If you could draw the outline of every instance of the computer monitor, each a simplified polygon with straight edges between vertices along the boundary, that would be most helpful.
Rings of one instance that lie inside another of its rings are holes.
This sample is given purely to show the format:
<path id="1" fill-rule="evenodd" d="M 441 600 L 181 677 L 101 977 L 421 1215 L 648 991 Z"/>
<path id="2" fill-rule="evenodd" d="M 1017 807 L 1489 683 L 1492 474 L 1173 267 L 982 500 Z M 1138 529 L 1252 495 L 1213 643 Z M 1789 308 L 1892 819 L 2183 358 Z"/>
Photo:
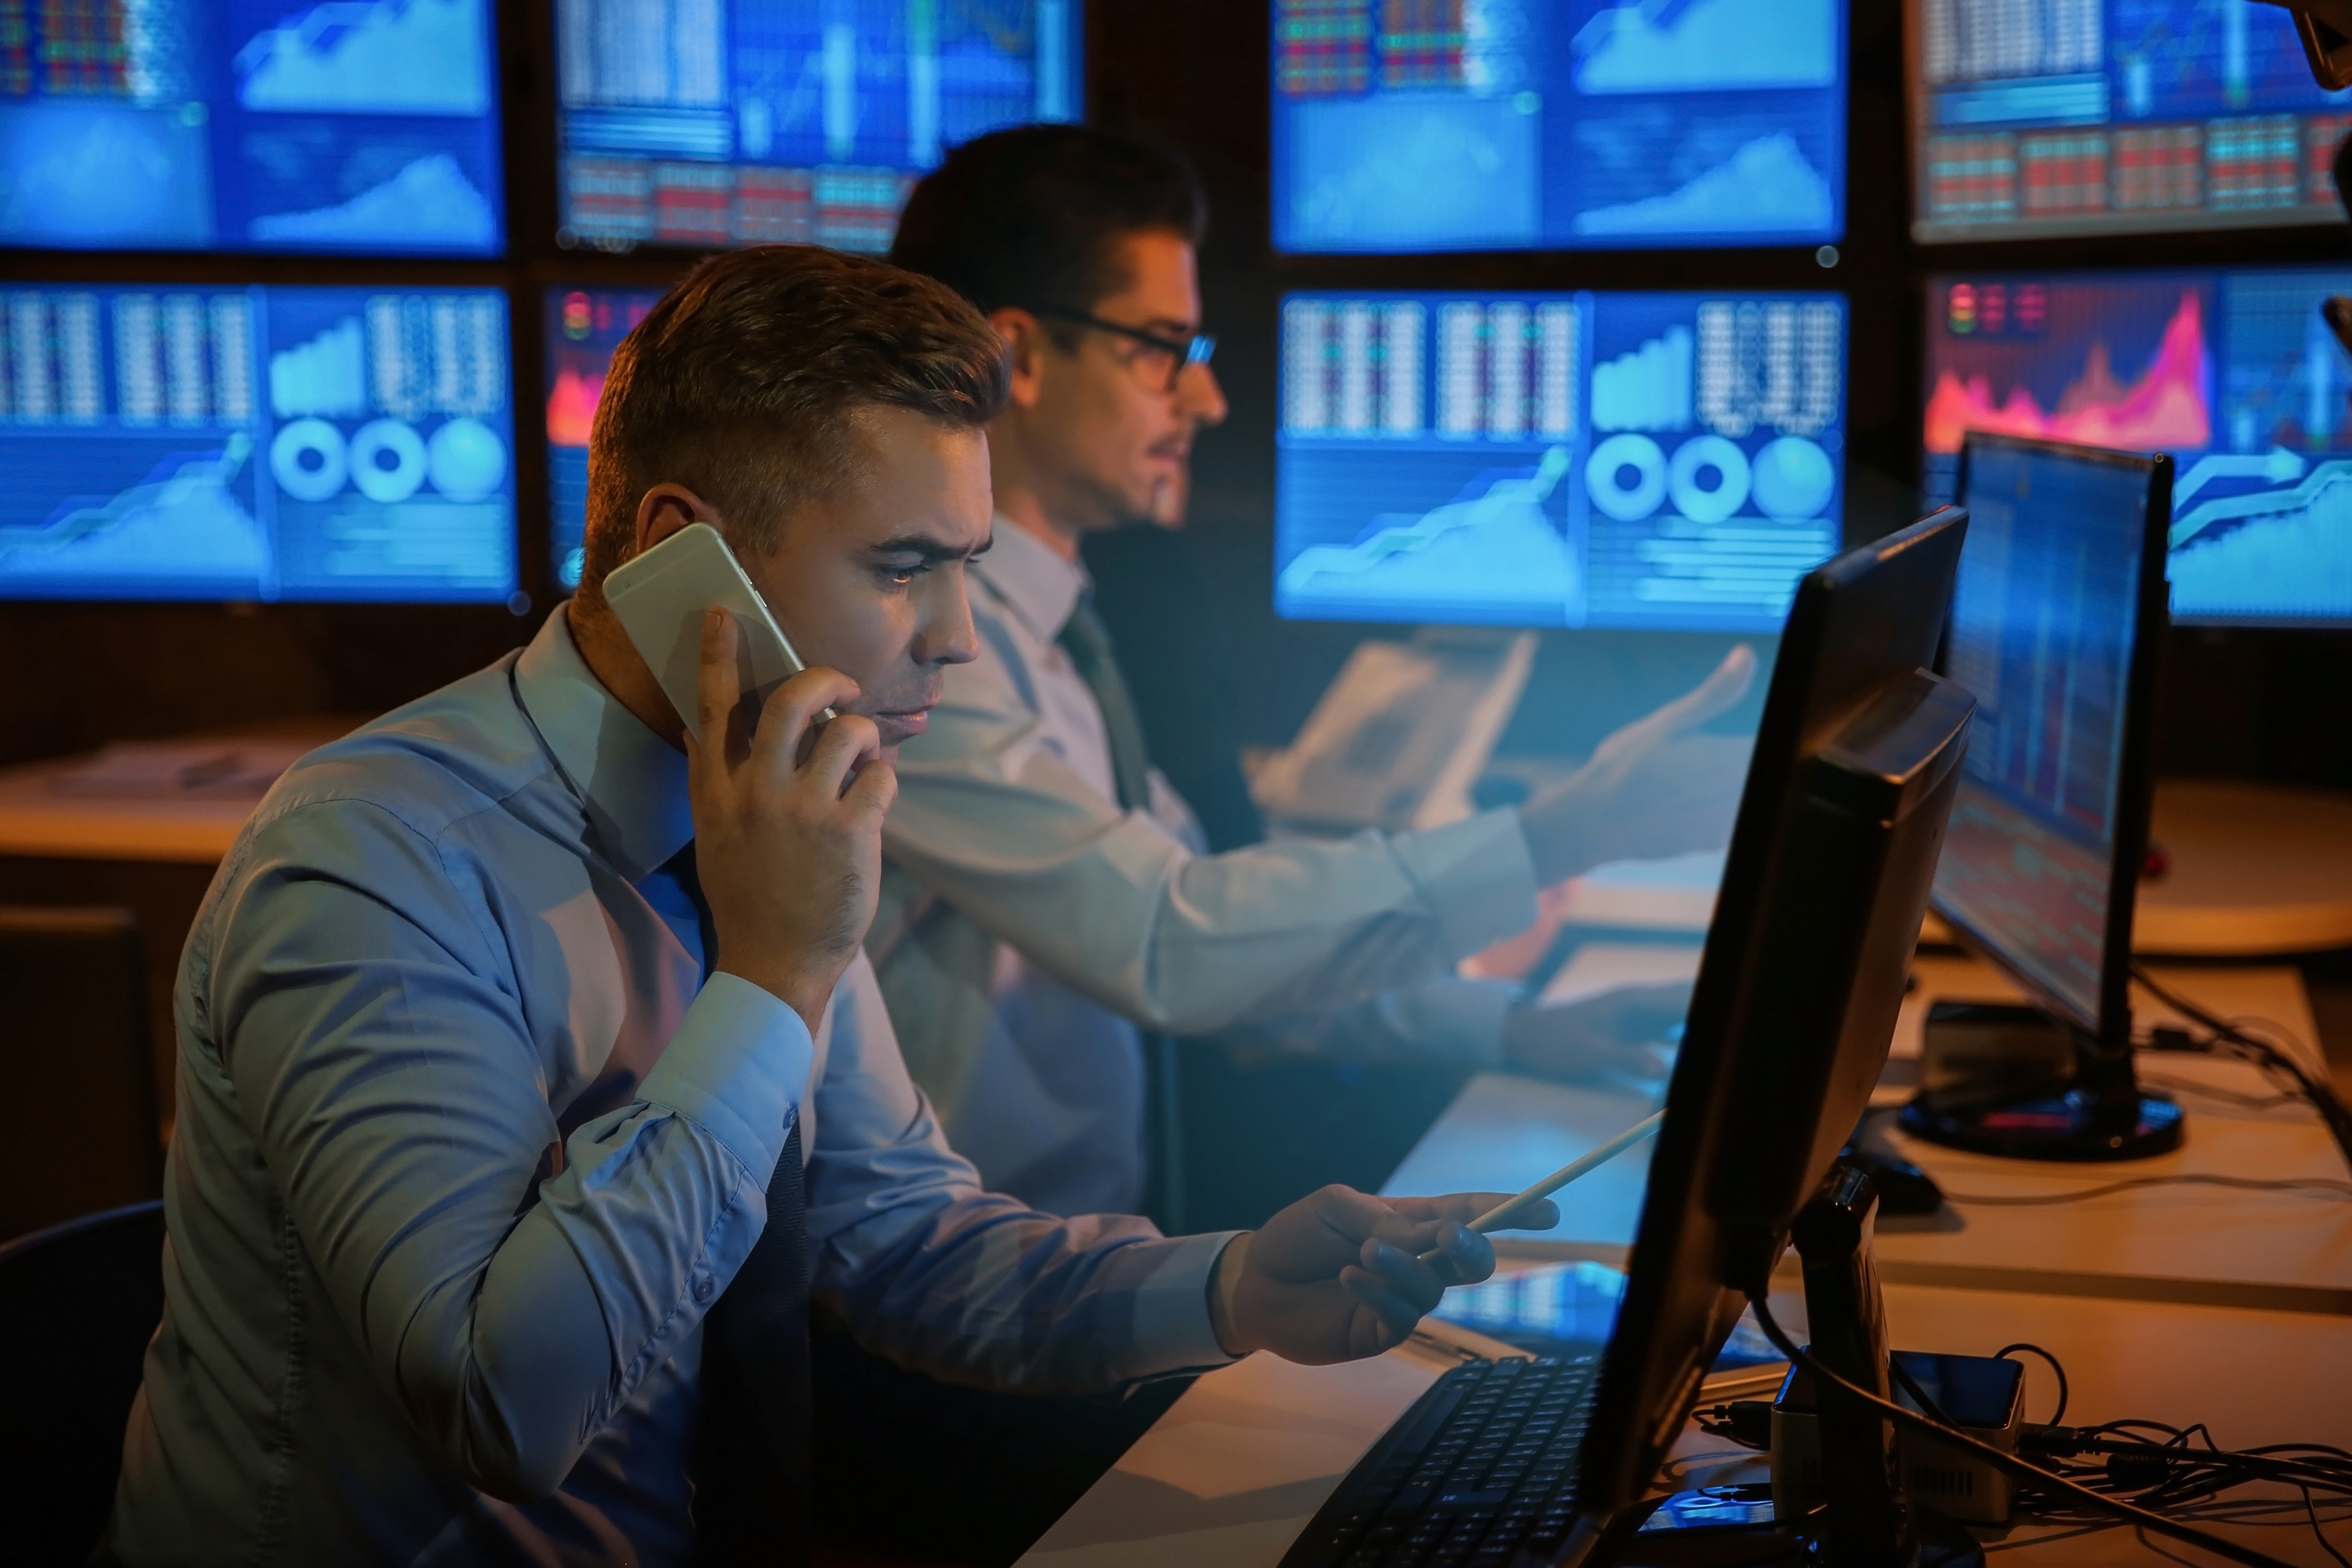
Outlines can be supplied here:
<path id="1" fill-rule="evenodd" d="M 1273 237 L 1278 251 L 1363 253 L 1821 244 L 1843 236 L 1847 0 L 1698 0 L 1662 5 L 1653 0 L 1276 0 L 1272 7 Z"/>
<path id="2" fill-rule="evenodd" d="M 1801 575 L 1838 549 L 1842 507 L 1846 311 L 1842 295 L 1708 293 L 1293 293 L 1283 300 L 1276 522 L 1276 609 L 1284 618 L 1732 632 L 1777 632 Z"/>
<path id="3" fill-rule="evenodd" d="M 2245 0 L 1907 0 L 1906 37 L 1915 167 L 1914 238 L 1929 242 L 2336 224 L 2344 216 L 2328 175 L 2352 115 L 2352 96 L 2316 86 L 2289 11 Z"/>
<path id="4" fill-rule="evenodd" d="M 725 5 L 704 0 L 556 0 L 561 245 L 625 250 L 644 243 L 709 247 L 802 241 L 877 254 L 887 247 L 910 186 L 950 148 L 987 132 L 1026 122 L 1076 121 L 1083 111 L 1080 0 L 994 0 L 984 6 L 919 0 L 775 0 Z"/>
<path id="5" fill-rule="evenodd" d="M 1956 494 L 1961 442 L 1974 430 L 2170 455 L 2179 466 L 2166 560 L 2173 621 L 2193 626 L 2352 626 L 2352 362 L 2321 311 L 2329 296 L 2352 293 L 2352 268 L 2339 267 L 1948 275 L 1930 280 L 1926 351 L 1925 486 L 1935 500 Z"/>
<path id="6" fill-rule="evenodd" d="M 497 256 L 505 245 L 498 56 L 492 0 L 60 0 L 37 5 L 19 2 L 0 9 L 0 246 L 62 248 L 338 252 Z"/>
<path id="7" fill-rule="evenodd" d="M 552 287 L 545 290 L 546 424 L 550 466 L 551 560 L 556 582 L 567 592 L 579 587 L 584 558 L 589 441 L 593 422 L 612 355 L 622 340 L 664 295 L 662 290 Z"/>
<path id="8" fill-rule="evenodd" d="M 2082 1041 L 2074 1083 L 2014 1092 L 1923 1094 L 1905 1114 L 1907 1130 L 1961 1147 L 2028 1157 L 2111 1160 L 2159 1152 L 2180 1141 L 2179 1108 L 2137 1089 L 2133 1067 L 2128 991 L 2135 893 L 2147 847 L 2151 789 L 2147 735 L 2158 651 L 2167 617 L 2160 563 L 2173 480 L 2170 459 L 1979 434 L 1968 438 L 1960 479 L 1973 531 L 1960 567 L 1945 668 L 1979 699 L 1979 715 L 1932 895 L 1935 910 Z"/>
<path id="9" fill-rule="evenodd" d="M 1576 1500 L 1580 1541 L 1599 1537 L 1643 1498 L 1751 1292 L 1766 1287 L 1800 1209 L 1816 1194 L 1880 1078 L 1956 786 L 1974 700 L 1960 683 L 1930 675 L 1969 519 L 1948 508 L 1882 541 L 1850 551 L 1805 576 L 1787 620 L 1648 1179 L 1623 1300 L 1602 1360 L 1597 1396 L 1581 1450 Z"/>
<path id="10" fill-rule="evenodd" d="M 504 602 L 518 590 L 507 299 L 498 289 L 404 287 L 14 285 L 0 291 L 0 599 Z"/>

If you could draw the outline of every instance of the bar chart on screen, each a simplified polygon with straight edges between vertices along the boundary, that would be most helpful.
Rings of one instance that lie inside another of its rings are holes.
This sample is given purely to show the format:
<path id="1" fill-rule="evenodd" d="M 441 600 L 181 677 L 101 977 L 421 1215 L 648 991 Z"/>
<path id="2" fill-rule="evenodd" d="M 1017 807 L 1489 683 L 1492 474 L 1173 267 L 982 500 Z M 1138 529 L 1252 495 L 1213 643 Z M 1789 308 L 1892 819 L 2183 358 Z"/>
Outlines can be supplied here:
<path id="1" fill-rule="evenodd" d="M 1845 312 L 1838 297 L 1582 293 L 1572 295 L 1290 295 L 1284 303 L 1277 489 L 1276 607 L 1287 617 L 1501 625 L 1777 630 L 1798 577 L 1837 548 L 1842 477 Z"/>

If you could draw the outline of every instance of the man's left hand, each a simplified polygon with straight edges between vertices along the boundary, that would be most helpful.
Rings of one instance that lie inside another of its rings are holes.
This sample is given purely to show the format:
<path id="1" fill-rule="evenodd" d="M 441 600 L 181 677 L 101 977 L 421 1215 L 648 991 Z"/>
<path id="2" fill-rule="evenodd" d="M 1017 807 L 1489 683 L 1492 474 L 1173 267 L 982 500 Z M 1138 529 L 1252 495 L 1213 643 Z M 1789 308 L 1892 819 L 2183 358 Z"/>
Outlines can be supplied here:
<path id="1" fill-rule="evenodd" d="M 1450 1285 L 1475 1283 L 1492 1274 L 1496 1256 L 1486 1237 L 1468 1229 L 1466 1223 L 1507 1200 L 1508 1194 L 1465 1194 L 1436 1198 L 1381 1198 L 1333 1184 L 1278 1212 L 1262 1229 L 1236 1238 L 1223 1254 L 1213 1294 L 1213 1326 L 1225 1350 L 1239 1356 L 1262 1348 L 1297 1363 L 1322 1364 L 1377 1355 L 1406 1339 Z M 1549 1201 L 1538 1201 L 1516 1216 L 1513 1228 L 1543 1229 L 1558 1222 L 1558 1210 Z M 1439 1256 L 1424 1264 L 1419 1256 L 1434 1248 Z"/>

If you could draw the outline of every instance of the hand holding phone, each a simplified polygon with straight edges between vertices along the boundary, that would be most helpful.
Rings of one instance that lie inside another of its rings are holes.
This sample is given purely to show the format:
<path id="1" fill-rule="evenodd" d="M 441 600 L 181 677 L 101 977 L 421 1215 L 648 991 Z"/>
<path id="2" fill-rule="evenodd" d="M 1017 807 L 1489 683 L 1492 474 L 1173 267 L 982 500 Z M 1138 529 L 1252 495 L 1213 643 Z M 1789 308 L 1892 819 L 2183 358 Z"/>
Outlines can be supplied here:
<path id="1" fill-rule="evenodd" d="M 726 610 L 736 624 L 737 689 L 757 708 L 782 683 L 805 667 L 722 536 L 708 524 L 696 521 L 614 570 L 604 582 L 604 598 L 693 737 L 699 740 L 698 689 L 705 615 L 713 607 Z M 818 716 L 820 723 L 835 716 L 829 707 Z"/>
<path id="2" fill-rule="evenodd" d="M 881 759 L 880 733 L 870 719 L 845 713 L 817 729 L 819 715 L 856 694 L 856 683 L 835 670 L 803 671 L 774 689 L 749 723 L 738 676 L 744 623 L 727 614 L 706 611 L 697 651 L 698 690 L 684 712 L 703 717 L 687 748 L 698 877 L 717 941 L 707 963 L 766 989 L 797 1011 L 814 1033 L 845 970 L 859 948 L 877 906 L 881 825 L 897 790 L 894 770 Z"/>

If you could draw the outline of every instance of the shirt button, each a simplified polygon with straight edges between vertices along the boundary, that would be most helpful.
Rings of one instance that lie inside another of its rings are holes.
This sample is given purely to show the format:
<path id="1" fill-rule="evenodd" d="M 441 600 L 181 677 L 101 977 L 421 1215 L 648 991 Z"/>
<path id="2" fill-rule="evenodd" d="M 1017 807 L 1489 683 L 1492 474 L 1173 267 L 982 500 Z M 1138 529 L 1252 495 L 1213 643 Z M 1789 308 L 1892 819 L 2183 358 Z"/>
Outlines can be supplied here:
<path id="1" fill-rule="evenodd" d="M 693 1287 L 694 1299 L 698 1304 L 707 1306 L 719 1291 L 715 1279 L 706 1276 L 697 1280 Z"/>

